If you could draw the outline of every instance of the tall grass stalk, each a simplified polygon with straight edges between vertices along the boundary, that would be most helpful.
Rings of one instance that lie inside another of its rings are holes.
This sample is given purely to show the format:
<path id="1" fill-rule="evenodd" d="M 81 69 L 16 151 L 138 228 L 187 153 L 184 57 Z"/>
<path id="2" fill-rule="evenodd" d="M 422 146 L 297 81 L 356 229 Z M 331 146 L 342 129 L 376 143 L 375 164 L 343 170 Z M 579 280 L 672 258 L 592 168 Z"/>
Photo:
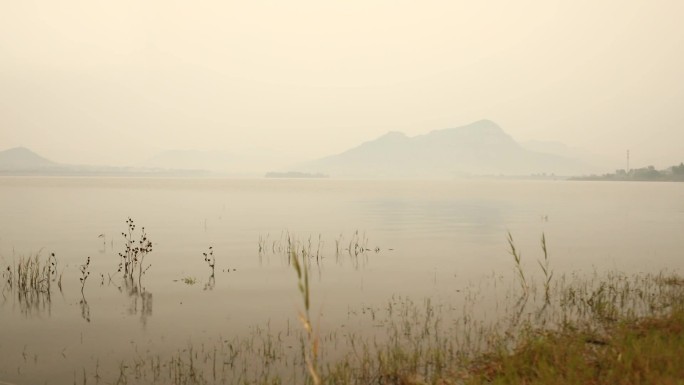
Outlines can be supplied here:
<path id="1" fill-rule="evenodd" d="M 549 257 L 546 242 L 545 234 L 542 232 L 541 245 L 543 253 L 543 260 L 538 260 L 538 263 L 543 273 L 544 277 L 544 287 L 545 303 L 549 305 L 551 301 L 550 294 L 550 290 L 551 282 L 553 275 L 553 271 L 550 270 L 549 265 Z"/>
<path id="2" fill-rule="evenodd" d="M 516 272 L 519 279 L 520 286 L 523 292 L 523 295 L 527 296 L 529 293 L 529 286 L 526 279 L 522 265 L 521 260 L 521 253 L 516 249 L 512 235 L 509 230 L 508 235 L 508 242 L 510 249 L 510 253 L 514 259 Z"/>
<path id="3" fill-rule="evenodd" d="M 299 313 L 299 319 L 306 332 L 308 350 L 304 352 L 306 365 L 311 382 L 315 385 L 321 384 L 321 378 L 318 372 L 317 366 L 319 347 L 319 339 L 313 328 L 310 315 L 310 292 L 308 268 L 308 262 L 305 255 L 298 255 L 294 249 L 290 248 L 291 252 L 291 263 L 297 275 L 298 283 L 298 288 L 304 303 L 304 311 Z"/>

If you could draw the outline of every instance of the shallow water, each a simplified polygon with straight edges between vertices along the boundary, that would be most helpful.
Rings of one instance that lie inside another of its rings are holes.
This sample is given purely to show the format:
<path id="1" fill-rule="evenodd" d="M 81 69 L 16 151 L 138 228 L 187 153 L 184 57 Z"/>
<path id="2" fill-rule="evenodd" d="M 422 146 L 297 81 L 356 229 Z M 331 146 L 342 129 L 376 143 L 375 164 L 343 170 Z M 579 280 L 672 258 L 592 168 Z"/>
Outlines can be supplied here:
<path id="1" fill-rule="evenodd" d="M 53 284 L 49 302 L 44 297 L 23 299 L 5 285 L 0 298 L 0 380 L 21 384 L 73 383 L 83 369 L 106 368 L 143 350 L 163 353 L 180 347 L 253 332 L 254 328 L 266 325 L 274 329 L 291 327 L 301 306 L 294 272 L 287 262 L 287 237 L 312 254 L 313 309 L 327 329 L 355 322 L 350 315 L 363 306 L 380 306 L 393 296 L 444 298 L 458 302 L 460 290 L 490 275 L 508 275 L 514 270 L 506 239 L 509 230 L 522 254 L 524 268 L 537 273 L 541 233 L 546 235 L 554 273 L 617 270 L 625 272 L 657 272 L 664 269 L 681 270 L 684 265 L 684 184 L 547 181 L 381 181 L 75 178 L 0 178 L 0 268 L 4 269 L 26 256 L 56 254 L 63 290 Z M 117 271 L 128 216 L 136 222 L 136 236 L 143 225 L 154 248 L 144 261 L 150 266 L 135 293 L 124 285 Z M 91 256 L 90 273 L 81 296 L 79 267 Z M 211 245 L 217 261 L 214 279 L 203 255 Z M 352 241 L 369 249 L 357 254 L 346 250 Z M 183 278 L 194 278 L 195 284 L 184 284 Z"/>

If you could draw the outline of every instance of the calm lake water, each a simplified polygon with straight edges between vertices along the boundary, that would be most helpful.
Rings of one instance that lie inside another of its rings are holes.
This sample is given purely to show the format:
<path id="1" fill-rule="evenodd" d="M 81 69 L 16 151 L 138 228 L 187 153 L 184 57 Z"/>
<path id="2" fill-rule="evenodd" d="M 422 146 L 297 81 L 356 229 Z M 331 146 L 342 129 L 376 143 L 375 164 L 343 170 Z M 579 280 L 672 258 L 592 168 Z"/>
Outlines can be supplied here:
<path id="1" fill-rule="evenodd" d="M 5 270 L 27 256 L 56 254 L 58 274 L 62 275 L 62 291 L 53 286 L 49 302 L 42 298 L 20 298 L 2 279 L 0 301 L 0 380 L 18 384 L 73 383 L 83 370 L 90 372 L 97 366 L 104 375 L 120 361 L 141 351 L 163 352 L 247 333 L 265 325 L 275 330 L 297 326 L 297 312 L 301 307 L 296 278 L 285 252 L 289 239 L 312 254 L 313 311 L 320 317 L 322 328 L 352 327 L 350 315 L 362 307 L 382 306 L 392 295 L 458 301 L 460 291 L 491 275 L 513 276 L 513 259 L 508 252 L 507 233 L 512 233 L 526 269 L 536 272 L 541 255 L 540 238 L 545 233 L 554 274 L 616 270 L 624 272 L 656 272 L 666 269 L 680 271 L 684 266 L 684 183 L 627 183 L 551 181 L 380 181 L 71 178 L 0 178 L 0 268 Z M 121 283 L 121 274 L 116 274 L 129 216 L 136 222 L 135 238 L 143 225 L 154 248 L 144 261 L 151 264 L 134 296 Z M 80 266 L 91 257 L 90 274 L 81 295 Z M 212 246 L 217 267 L 213 278 L 203 255 Z M 357 242 L 365 247 L 362 253 L 345 250 Z"/>

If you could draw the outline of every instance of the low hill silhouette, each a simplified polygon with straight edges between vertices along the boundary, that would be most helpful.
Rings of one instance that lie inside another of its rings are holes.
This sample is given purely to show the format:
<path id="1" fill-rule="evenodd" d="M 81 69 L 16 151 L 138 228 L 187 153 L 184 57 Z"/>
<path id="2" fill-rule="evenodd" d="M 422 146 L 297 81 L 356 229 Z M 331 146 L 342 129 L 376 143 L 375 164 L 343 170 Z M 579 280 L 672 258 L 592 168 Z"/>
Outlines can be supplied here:
<path id="1" fill-rule="evenodd" d="M 300 164 L 292 169 L 303 172 L 330 174 L 332 177 L 389 178 L 441 178 L 490 175 L 495 176 L 527 176 L 535 174 L 576 175 L 587 172 L 591 167 L 576 159 L 555 155 L 536 152 L 525 149 L 495 123 L 489 120 L 481 120 L 465 126 L 436 130 L 427 134 L 411 137 L 399 132 L 390 132 L 380 137 L 339 154 Z"/>

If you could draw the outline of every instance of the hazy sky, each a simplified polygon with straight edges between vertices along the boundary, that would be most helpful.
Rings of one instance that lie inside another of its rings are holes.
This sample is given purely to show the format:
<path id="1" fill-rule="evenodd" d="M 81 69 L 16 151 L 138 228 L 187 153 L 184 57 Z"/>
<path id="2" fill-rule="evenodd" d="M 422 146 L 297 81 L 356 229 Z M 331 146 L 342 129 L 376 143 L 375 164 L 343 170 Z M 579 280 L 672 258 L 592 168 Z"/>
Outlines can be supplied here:
<path id="1" fill-rule="evenodd" d="M 455 1 L 291 0 L 258 1 L 0 0 L 0 150 L 23 145 L 59 162 L 134 164 L 164 149 L 198 149 L 248 151 L 266 149 L 302 160 L 336 153 L 395 129 L 412 136 L 485 118 L 493 120 L 517 140 L 556 140 L 619 160 L 630 148 L 634 165 L 651 164 L 666 166 L 684 159 L 684 0 Z"/>

